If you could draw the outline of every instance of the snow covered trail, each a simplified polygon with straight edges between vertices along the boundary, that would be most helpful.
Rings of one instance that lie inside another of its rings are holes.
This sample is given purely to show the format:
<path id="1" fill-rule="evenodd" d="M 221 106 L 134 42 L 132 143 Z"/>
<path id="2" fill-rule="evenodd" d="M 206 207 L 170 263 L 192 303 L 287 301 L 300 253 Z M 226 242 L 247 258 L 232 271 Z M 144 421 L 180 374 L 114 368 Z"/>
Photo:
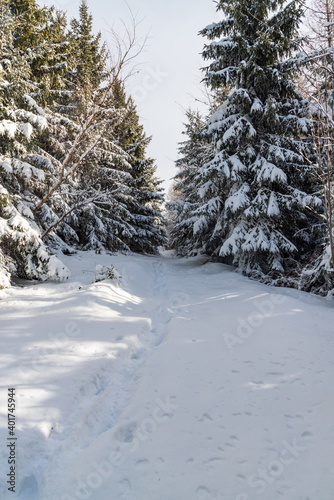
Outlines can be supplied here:
<path id="1" fill-rule="evenodd" d="M 18 464 L 17 493 L 8 492 L 6 482 L 8 452 L 2 445 L 0 459 L 0 493 L 2 499 L 39 500 L 202 500 L 206 499 L 253 500 L 258 498 L 296 500 L 330 500 L 334 498 L 334 422 L 333 418 L 334 340 L 334 305 L 325 299 L 286 289 L 272 289 L 246 279 L 221 264 L 206 264 L 200 259 L 181 260 L 158 257 L 83 254 L 65 259 L 73 278 L 66 284 L 44 284 L 1 292 L 1 366 L 0 421 L 1 443 L 7 438 L 6 398 L 8 385 L 17 387 Z M 122 274 L 121 285 L 108 281 L 94 283 L 95 264 L 112 264 Z"/>

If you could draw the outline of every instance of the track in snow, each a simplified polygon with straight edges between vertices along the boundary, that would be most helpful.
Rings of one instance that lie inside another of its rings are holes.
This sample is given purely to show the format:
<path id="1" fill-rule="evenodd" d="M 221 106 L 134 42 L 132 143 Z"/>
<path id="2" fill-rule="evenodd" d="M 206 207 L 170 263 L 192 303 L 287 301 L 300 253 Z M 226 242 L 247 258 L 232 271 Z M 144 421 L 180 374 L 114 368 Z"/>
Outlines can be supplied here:
<path id="1" fill-rule="evenodd" d="M 334 373 L 333 352 L 333 307 L 323 299 L 293 291 L 268 288 L 237 275 L 225 266 L 197 261 L 128 256 L 100 256 L 81 254 L 81 261 L 67 258 L 74 271 L 72 282 L 63 285 L 49 284 L 7 293 L 0 307 L 5 334 L 2 350 L 7 369 L 2 384 L 17 383 L 20 396 L 20 472 L 18 488 L 20 500 L 70 500 L 84 498 L 96 500 L 253 500 L 259 497 L 292 500 L 330 500 L 334 494 L 332 467 L 334 455 L 333 405 L 331 387 Z M 111 260 L 123 276 L 121 288 L 107 283 L 92 284 L 89 273 L 97 260 L 105 265 Z M 82 333 L 52 349 L 47 330 L 61 331 L 69 321 L 75 321 Z M 33 370 L 29 356 L 35 351 L 44 353 L 39 371 Z M 10 498 L 2 475 L 3 499 Z M 6 470 L 6 455 L 1 454 L 1 470 Z"/>

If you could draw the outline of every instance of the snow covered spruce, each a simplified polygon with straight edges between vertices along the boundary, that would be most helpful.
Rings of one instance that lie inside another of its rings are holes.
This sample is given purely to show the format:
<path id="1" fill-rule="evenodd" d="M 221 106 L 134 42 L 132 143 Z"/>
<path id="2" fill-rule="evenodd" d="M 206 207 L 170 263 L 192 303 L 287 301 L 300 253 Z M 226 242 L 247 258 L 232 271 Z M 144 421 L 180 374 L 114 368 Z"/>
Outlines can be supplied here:
<path id="1" fill-rule="evenodd" d="M 190 251 L 204 253 L 236 266 L 244 273 L 274 283 L 281 283 L 308 288 L 308 279 L 301 283 L 304 267 L 310 269 L 309 275 L 314 274 L 315 259 L 321 253 L 326 236 L 326 228 L 321 217 L 324 207 L 316 171 L 317 159 L 313 142 L 314 124 L 310 116 L 310 105 L 297 89 L 294 81 L 301 63 L 306 57 L 294 56 L 302 45 L 297 32 L 302 16 L 302 10 L 298 2 L 220 0 L 216 9 L 224 14 L 224 19 L 208 26 L 200 33 L 210 41 L 203 49 L 203 59 L 211 61 L 205 70 L 205 83 L 213 93 L 214 103 L 207 118 L 201 118 L 189 112 L 186 132 L 188 139 L 181 147 L 175 189 L 179 199 L 169 204 L 174 220 L 171 243 L 180 255 L 185 255 Z M 333 289 L 334 284 L 327 281 L 326 286 Z M 323 291 L 323 282 L 318 287 Z"/>
<path id="2" fill-rule="evenodd" d="M 153 160 L 147 157 L 146 148 L 150 141 L 140 124 L 135 105 L 125 94 L 121 73 L 128 59 L 132 59 L 136 41 L 128 29 L 129 39 L 119 46 L 125 51 L 116 55 L 117 62 L 110 68 L 109 55 L 100 35 L 93 35 L 92 20 L 86 1 L 81 2 L 78 21 L 73 19 L 69 27 L 64 13 L 53 8 L 40 8 L 34 0 L 27 0 L 16 4 L 3 15 L 2 29 L 4 34 L 0 54 L 0 245 L 0 286 L 9 286 L 11 273 L 22 278 L 68 277 L 67 269 L 52 254 L 60 250 L 68 253 L 78 248 L 132 251 L 154 253 L 165 241 L 164 221 L 161 213 L 162 193 Z"/>

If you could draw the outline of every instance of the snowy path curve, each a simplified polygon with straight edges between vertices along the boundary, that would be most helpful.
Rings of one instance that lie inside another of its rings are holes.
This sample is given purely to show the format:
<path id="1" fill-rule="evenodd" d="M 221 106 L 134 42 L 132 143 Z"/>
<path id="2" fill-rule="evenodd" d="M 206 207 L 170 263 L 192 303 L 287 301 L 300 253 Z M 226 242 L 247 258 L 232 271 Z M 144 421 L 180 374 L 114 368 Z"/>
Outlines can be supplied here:
<path id="1" fill-rule="evenodd" d="M 180 260 L 156 257 L 80 254 L 79 258 L 67 258 L 74 277 L 66 284 L 46 284 L 3 293 L 0 309 L 2 328 L 2 387 L 17 385 L 20 458 L 17 499 L 23 500 L 202 500 L 206 499 L 251 500 L 262 498 L 294 500 L 329 500 L 334 498 L 334 435 L 332 386 L 334 373 L 334 306 L 326 300 L 290 290 L 271 289 L 246 279 L 220 264 L 205 264 L 199 260 Z M 111 260 L 122 276 L 122 286 L 108 282 L 92 283 L 95 264 L 110 264 Z M 0 477 L 1 499 L 14 498 L 6 489 L 4 472 Z M 6 471 L 6 451 L 1 449 L 0 471 Z M 2 413 L 0 432 L 5 436 L 5 425 Z M 0 404 L 3 410 L 5 393 L 2 388 Z"/>

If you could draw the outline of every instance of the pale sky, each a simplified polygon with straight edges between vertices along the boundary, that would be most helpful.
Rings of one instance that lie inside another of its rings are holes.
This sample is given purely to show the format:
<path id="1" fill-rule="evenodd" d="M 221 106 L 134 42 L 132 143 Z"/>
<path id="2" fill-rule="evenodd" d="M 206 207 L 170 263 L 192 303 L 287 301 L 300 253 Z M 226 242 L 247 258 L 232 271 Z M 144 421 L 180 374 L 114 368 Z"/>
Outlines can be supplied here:
<path id="1" fill-rule="evenodd" d="M 133 12 L 141 22 L 138 27 L 139 38 L 149 34 L 145 50 L 138 59 L 139 73 L 129 79 L 127 86 L 137 103 L 139 113 L 147 135 L 152 136 L 152 141 L 148 152 L 150 156 L 156 159 L 158 176 L 165 181 L 163 185 L 167 190 L 176 171 L 174 163 L 177 157 L 178 142 L 183 140 L 182 132 L 185 119 L 183 111 L 189 107 L 200 107 L 195 98 L 203 99 L 200 83 L 203 73 L 198 69 L 204 65 L 201 55 L 205 39 L 198 35 L 198 31 L 219 18 L 215 10 L 215 5 L 212 0 L 128 0 L 127 3 Z M 88 4 L 93 17 L 96 31 L 101 30 L 105 41 L 111 42 L 109 26 L 113 25 L 117 30 L 121 30 L 120 19 L 129 25 L 131 17 L 125 0 L 88 0 Z M 53 4 L 67 12 L 69 18 L 78 17 L 79 0 L 44 0 L 39 2 L 49 6 Z"/>

